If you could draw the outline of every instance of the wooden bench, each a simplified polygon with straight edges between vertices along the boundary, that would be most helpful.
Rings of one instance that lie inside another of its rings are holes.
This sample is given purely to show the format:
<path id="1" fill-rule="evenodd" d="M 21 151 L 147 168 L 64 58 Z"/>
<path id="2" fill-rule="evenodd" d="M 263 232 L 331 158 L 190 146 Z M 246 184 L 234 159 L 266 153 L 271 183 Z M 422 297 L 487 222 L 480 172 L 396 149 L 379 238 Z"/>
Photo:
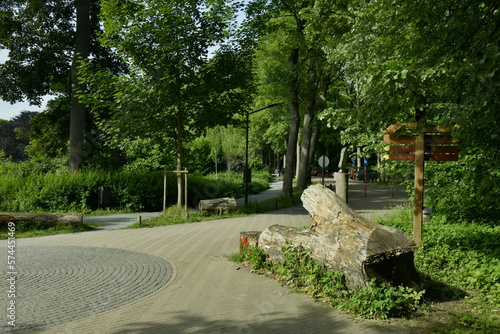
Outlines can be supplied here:
<path id="1" fill-rule="evenodd" d="M 237 204 L 235 198 L 224 197 L 226 198 L 221 198 L 202 200 L 199 201 L 198 206 L 199 211 L 201 214 L 204 210 L 209 211 L 213 212 L 218 211 L 220 216 L 224 210 L 233 211 L 237 209 Z"/>

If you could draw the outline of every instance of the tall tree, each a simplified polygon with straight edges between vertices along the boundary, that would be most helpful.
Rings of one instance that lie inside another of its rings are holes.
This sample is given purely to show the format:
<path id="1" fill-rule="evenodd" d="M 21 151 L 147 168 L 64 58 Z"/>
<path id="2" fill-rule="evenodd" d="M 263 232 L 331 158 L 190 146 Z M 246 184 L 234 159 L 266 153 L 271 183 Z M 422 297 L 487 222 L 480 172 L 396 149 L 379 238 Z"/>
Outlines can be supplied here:
<path id="1" fill-rule="evenodd" d="M 151 138 L 162 145 L 170 145 L 175 142 L 176 161 L 175 168 L 180 171 L 183 167 L 183 142 L 191 136 L 201 133 L 205 128 L 229 122 L 235 112 L 242 110 L 249 98 L 247 90 L 251 76 L 244 53 L 228 46 L 220 49 L 209 59 L 210 52 L 227 37 L 228 19 L 233 17 L 234 9 L 223 0 L 211 1 L 193 0 L 185 1 L 177 0 L 161 1 L 157 0 L 129 1 L 106 0 L 102 2 L 104 31 L 101 41 L 104 45 L 115 49 L 130 65 L 130 73 L 119 77 L 92 66 L 87 67 L 85 82 L 91 86 L 93 92 L 86 100 L 96 110 L 104 107 L 112 110 L 112 118 L 100 122 L 101 130 L 105 132 L 119 145 L 141 138 Z M 183 202 L 182 190 L 183 182 L 179 174 L 178 183 L 178 204 Z"/>
<path id="2" fill-rule="evenodd" d="M 281 1 L 284 7 L 292 16 L 293 20 L 292 41 L 290 47 L 288 61 L 290 71 L 288 84 L 289 104 L 290 128 L 287 145 L 286 166 L 283 182 L 282 197 L 287 198 L 291 198 L 293 194 L 293 179 L 295 175 L 296 150 L 300 124 L 300 114 L 299 110 L 300 104 L 299 73 L 300 45 L 303 41 L 303 32 L 305 21 L 301 16 L 300 12 L 308 2 L 289 0 L 291 1 Z"/>
<path id="3" fill-rule="evenodd" d="M 70 162 L 70 169 L 73 171 L 79 170 L 82 165 L 85 152 L 85 125 L 86 107 L 84 103 L 79 100 L 78 93 L 86 90 L 85 86 L 79 79 L 78 68 L 82 60 L 87 59 L 89 55 L 90 41 L 90 0 L 75 0 L 76 10 L 76 19 L 75 46 L 71 68 L 71 80 L 72 90 L 70 126 L 70 148 L 69 152 Z"/>
<path id="4" fill-rule="evenodd" d="M 10 158 L 16 162 L 24 160 L 28 157 L 25 152 L 25 148 L 29 143 L 28 134 L 31 128 L 30 121 L 34 118 L 37 112 L 24 111 L 19 115 L 14 117 L 9 121 L 0 120 L 0 151 L 4 152 L 6 157 Z"/>
<path id="5" fill-rule="evenodd" d="M 283 197 L 291 197 L 293 189 L 293 180 L 295 173 L 296 149 L 300 126 L 300 84 L 299 80 L 300 52 L 303 40 L 303 31 L 305 22 L 300 13 L 303 8 L 307 7 L 309 1 L 285 0 L 278 0 L 269 2 L 267 9 L 272 16 L 264 30 L 267 34 L 262 37 L 260 44 L 261 53 L 266 59 L 262 59 L 264 67 L 272 67 L 272 72 L 261 74 L 261 87 L 273 87 L 270 92 L 266 92 L 267 99 L 279 96 L 288 100 L 288 120 L 289 128 L 286 143 L 285 173 L 282 193 Z M 264 62 L 269 61 L 271 66 Z M 286 82 L 282 82 L 285 77 Z"/>
<path id="6" fill-rule="evenodd" d="M 329 55 L 344 56 L 346 60 L 345 73 L 351 83 L 356 82 L 359 107 L 348 110 L 333 109 L 328 120 L 341 126 L 346 140 L 354 139 L 362 130 L 366 144 L 380 142 L 380 130 L 393 123 L 415 121 L 415 108 L 421 108 L 421 97 L 425 92 L 427 113 L 419 122 L 429 124 L 441 124 L 451 122 L 458 124 L 455 133 L 461 147 L 460 161 L 456 163 L 445 163 L 435 167 L 427 166 L 428 184 L 436 184 L 426 194 L 430 204 L 455 217 L 491 217 L 498 213 L 498 207 L 493 204 L 499 193 L 492 185 L 491 175 L 498 175 L 498 145 L 499 129 L 498 96 L 500 56 L 499 3 L 495 1 L 475 1 L 463 2 L 451 0 L 435 1 L 422 0 L 410 2 L 398 1 L 351 1 L 352 29 L 346 36 L 344 44 L 329 51 Z M 491 171 L 479 177 L 476 171 L 485 169 Z"/>
<path id="7" fill-rule="evenodd" d="M 210 148 L 210 153 L 209 158 L 211 158 L 215 165 L 216 179 L 218 176 L 218 167 L 221 162 L 223 157 L 222 152 L 222 143 L 224 142 L 223 135 L 223 130 L 221 126 L 217 126 L 213 128 L 207 129 L 205 136 L 209 144 Z M 229 138 L 226 138 L 226 141 L 229 141 Z"/>
<path id="8" fill-rule="evenodd" d="M 77 66 L 80 60 L 91 55 L 93 61 L 109 68 L 117 65 L 116 59 L 110 56 L 108 50 L 96 44 L 95 35 L 100 30 L 99 15 L 99 0 L 53 0 L 39 1 L 17 0 L 0 1 L 0 47 L 9 50 L 9 58 L 4 64 L 0 64 L 0 97 L 4 100 L 12 103 L 23 101 L 39 106 L 44 95 L 66 96 L 73 101 L 70 109 L 59 109 L 59 118 L 66 120 L 67 116 L 61 113 L 71 114 L 71 125 L 65 135 L 65 143 L 70 136 L 70 165 L 73 170 L 79 169 L 86 155 L 85 149 L 89 139 L 84 137 L 85 122 L 85 106 L 79 103 L 75 96 L 76 92 L 84 89 L 78 81 Z M 62 142 L 59 137 L 54 143 Z M 59 147 L 59 151 L 67 151 Z"/>

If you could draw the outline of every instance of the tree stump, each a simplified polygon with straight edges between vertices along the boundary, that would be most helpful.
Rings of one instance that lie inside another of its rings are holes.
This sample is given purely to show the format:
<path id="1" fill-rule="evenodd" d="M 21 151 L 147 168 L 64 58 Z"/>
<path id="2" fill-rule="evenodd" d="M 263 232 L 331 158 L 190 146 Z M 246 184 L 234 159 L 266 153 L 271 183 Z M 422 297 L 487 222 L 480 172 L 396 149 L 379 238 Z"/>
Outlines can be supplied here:
<path id="1" fill-rule="evenodd" d="M 34 214 L 20 213 L 18 214 L 0 214 L 0 226 L 6 226 L 10 222 L 26 221 L 35 222 L 39 222 L 46 226 L 65 225 L 72 225 L 77 226 L 83 224 L 83 214 L 79 213 L 36 213 Z"/>
<path id="2" fill-rule="evenodd" d="M 301 245 L 308 250 L 311 257 L 321 262 L 329 269 L 344 274 L 348 288 L 358 289 L 367 286 L 372 278 L 393 285 L 405 285 L 420 290 L 420 281 L 413 262 L 413 252 L 417 247 L 414 241 L 401 230 L 371 222 L 357 213 L 351 208 L 336 193 L 321 185 L 313 185 L 306 189 L 301 198 L 304 206 L 312 216 L 312 224 L 309 230 L 302 230 L 292 227 L 274 225 L 263 231 L 259 238 L 258 245 L 268 253 L 271 260 L 279 261 L 283 259 L 282 248 L 291 244 L 297 246 Z"/>
<path id="3" fill-rule="evenodd" d="M 245 248 L 258 247 L 258 242 L 261 231 L 248 231 L 244 232 L 240 232 L 240 241 L 239 246 L 240 252 L 244 250 Z"/>

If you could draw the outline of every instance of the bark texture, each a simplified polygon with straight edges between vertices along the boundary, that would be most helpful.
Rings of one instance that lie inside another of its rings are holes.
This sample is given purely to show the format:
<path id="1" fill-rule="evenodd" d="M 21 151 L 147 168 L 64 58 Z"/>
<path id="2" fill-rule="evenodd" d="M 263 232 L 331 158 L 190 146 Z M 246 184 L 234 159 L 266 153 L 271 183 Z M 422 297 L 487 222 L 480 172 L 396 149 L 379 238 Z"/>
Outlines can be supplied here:
<path id="1" fill-rule="evenodd" d="M 379 282 L 384 282 L 394 285 L 406 285 L 418 290 L 420 286 L 420 281 L 413 262 L 413 252 L 417 247 L 414 241 L 401 230 L 371 222 L 357 213 L 351 208 L 335 193 L 322 185 L 313 185 L 306 189 L 302 196 L 302 201 L 312 217 L 312 224 L 309 230 L 300 230 L 296 228 L 278 225 L 274 225 L 263 231 L 259 239 L 259 247 L 263 248 L 269 255 L 272 261 L 282 261 L 282 248 L 291 244 L 297 246 L 301 245 L 309 250 L 311 257 L 323 263 L 328 269 L 345 274 L 346 282 L 349 288 L 359 289 L 365 287 L 374 276 Z"/>
<path id="2" fill-rule="evenodd" d="M 218 198 L 214 199 L 200 200 L 198 204 L 198 208 L 200 213 L 205 210 L 206 211 L 232 210 L 236 210 L 237 208 L 237 204 L 235 198 L 231 198 L 227 197 L 225 198 Z"/>

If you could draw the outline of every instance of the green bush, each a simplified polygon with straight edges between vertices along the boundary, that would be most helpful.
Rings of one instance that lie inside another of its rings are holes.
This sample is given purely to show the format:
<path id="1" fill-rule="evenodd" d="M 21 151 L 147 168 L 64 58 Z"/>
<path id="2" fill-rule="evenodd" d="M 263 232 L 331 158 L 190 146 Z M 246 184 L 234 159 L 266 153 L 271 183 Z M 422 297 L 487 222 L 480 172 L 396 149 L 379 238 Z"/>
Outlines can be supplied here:
<path id="1" fill-rule="evenodd" d="M 442 300 L 446 301 L 461 298 L 469 291 L 481 296 L 483 305 L 489 304 L 490 306 L 498 308 L 500 304 L 500 226 L 495 224 L 475 223 L 463 221 L 453 221 L 446 215 L 434 214 L 431 222 L 425 223 L 423 234 L 423 246 L 415 252 L 415 265 L 423 280 L 424 288 L 428 291 L 426 298 L 430 300 Z M 412 234 L 413 217 L 412 206 L 400 207 L 391 218 L 379 222 L 383 224 L 399 228 L 408 234 Z"/>
<path id="2" fill-rule="evenodd" d="M 15 164 L 9 163 L 0 163 L 0 211 L 9 212 L 89 212 L 98 208 L 98 190 L 100 186 L 111 187 L 111 199 L 110 208 L 123 211 L 158 211 L 162 209 L 163 201 L 163 172 L 155 172 L 131 170 L 114 171 L 84 170 L 72 173 L 66 170 L 51 166 L 35 169 L 42 172 L 27 173 L 32 163 Z M 219 177 L 188 175 L 188 205 L 195 207 L 200 199 L 220 197 L 244 197 L 244 190 L 241 174 L 231 173 L 219 173 Z M 176 175 L 172 173 L 167 173 L 167 205 L 171 205 L 177 202 L 177 186 Z M 254 181 L 250 186 L 250 193 L 259 192 L 268 187 L 268 175 L 264 173 L 254 173 Z"/>
<path id="3" fill-rule="evenodd" d="M 284 282 L 289 286 L 303 292 L 310 293 L 316 298 L 321 298 L 329 302 L 334 306 L 353 314 L 365 318 L 376 318 L 381 319 L 406 316 L 415 310 L 425 291 L 418 292 L 408 287 L 398 286 L 394 287 L 383 284 L 379 284 L 372 280 L 367 288 L 356 290 L 350 290 L 346 287 L 344 276 L 345 275 L 327 270 L 321 263 L 311 258 L 308 250 L 301 246 L 289 246 L 283 248 L 284 260 L 274 264 L 269 263 L 266 253 L 260 248 L 247 248 L 238 256 L 233 256 L 232 259 L 238 261 L 247 261 L 253 263 L 253 269 L 264 269 L 270 271 L 275 277 Z"/>

